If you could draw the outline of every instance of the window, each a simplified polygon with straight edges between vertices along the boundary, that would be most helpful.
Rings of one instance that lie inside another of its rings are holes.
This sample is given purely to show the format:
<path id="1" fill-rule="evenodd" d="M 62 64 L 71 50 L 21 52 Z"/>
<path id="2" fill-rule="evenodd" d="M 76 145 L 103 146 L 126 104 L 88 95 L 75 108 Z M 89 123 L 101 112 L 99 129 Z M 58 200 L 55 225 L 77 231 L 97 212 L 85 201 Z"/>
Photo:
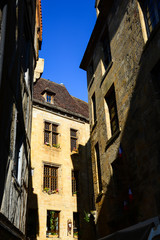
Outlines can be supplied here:
<path id="1" fill-rule="evenodd" d="M 119 130 L 119 125 L 118 121 L 117 108 L 116 103 L 115 92 L 114 85 L 112 85 L 112 86 L 109 90 L 106 96 L 105 95 L 105 100 L 108 107 L 109 115 L 110 119 L 110 123 L 111 133 L 112 135 Z"/>
<path id="2" fill-rule="evenodd" d="M 78 171 L 76 171 L 72 170 L 72 195 L 77 194 L 79 189 L 79 185 L 78 176 L 79 175 Z"/>
<path id="3" fill-rule="evenodd" d="M 108 34 L 109 33 L 105 33 L 104 37 L 102 38 L 103 52 L 104 56 L 103 57 L 103 64 L 106 71 L 111 61 L 111 57 L 110 44 Z"/>
<path id="4" fill-rule="evenodd" d="M 58 146 L 58 125 L 48 122 L 44 122 L 44 144 L 48 145 L 57 146 Z"/>
<path id="5" fill-rule="evenodd" d="M 97 176 L 98 188 L 98 192 L 101 192 L 102 190 L 102 186 L 101 173 L 100 158 L 99 150 L 99 146 L 98 142 L 95 146 L 95 152 L 96 166 Z"/>
<path id="6" fill-rule="evenodd" d="M 151 33 L 157 24 L 160 20 L 160 1 L 158 0 L 141 0 L 140 2 L 144 16 L 145 23 L 146 25 L 146 29 L 148 37 L 149 37 Z"/>
<path id="7" fill-rule="evenodd" d="M 47 189 L 53 191 L 58 189 L 58 167 L 56 167 L 48 165 L 44 165 L 44 172 L 43 185 L 43 189 Z"/>
<path id="8" fill-rule="evenodd" d="M 49 103 L 51 103 L 51 99 L 52 95 L 48 93 L 46 95 L 46 101 Z"/>
<path id="9" fill-rule="evenodd" d="M 91 100 L 92 104 L 92 117 L 93 125 L 96 121 L 96 117 L 97 119 L 96 112 L 96 103 L 95 92 L 92 96 Z"/>
<path id="10" fill-rule="evenodd" d="M 14 167 L 14 174 L 16 178 L 20 185 L 21 178 L 23 155 L 23 148 L 24 140 L 24 136 L 21 124 L 20 118 L 20 114 L 19 112 L 18 114 L 16 110 L 16 118 L 15 117 L 16 125 L 16 135 L 15 150 Z"/>
<path id="11" fill-rule="evenodd" d="M 74 238 L 78 238 L 79 226 L 79 213 L 75 212 L 73 214 L 73 236 Z"/>
<path id="12" fill-rule="evenodd" d="M 41 94 L 43 95 L 43 96 L 46 102 L 49 103 L 53 104 L 54 102 L 54 98 L 56 94 L 51 90 L 48 88 L 47 87 L 44 91 L 43 90 Z"/>
<path id="13" fill-rule="evenodd" d="M 71 129 L 70 130 L 71 144 L 71 151 L 77 151 L 78 146 L 77 143 L 77 138 L 78 140 L 77 135 L 77 130 Z"/>
<path id="14" fill-rule="evenodd" d="M 46 234 L 47 238 L 48 236 L 51 237 L 59 237 L 59 218 L 60 212 L 58 211 L 51 210 L 47 210 L 47 219 Z"/>

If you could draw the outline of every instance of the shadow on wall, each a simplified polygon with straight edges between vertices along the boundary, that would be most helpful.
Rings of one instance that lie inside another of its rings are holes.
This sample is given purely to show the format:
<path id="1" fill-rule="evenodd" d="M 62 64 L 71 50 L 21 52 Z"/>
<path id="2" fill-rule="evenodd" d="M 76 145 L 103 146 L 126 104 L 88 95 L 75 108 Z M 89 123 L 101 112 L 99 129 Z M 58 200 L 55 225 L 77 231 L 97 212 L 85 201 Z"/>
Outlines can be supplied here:
<path id="1" fill-rule="evenodd" d="M 29 184 L 28 204 L 27 215 L 27 239 L 30 240 L 34 240 L 38 239 L 35 237 L 39 235 L 39 224 L 38 207 L 38 201 L 37 194 L 34 194 L 33 191 L 34 191 L 32 181 L 32 177 L 33 171 L 30 167 L 29 170 L 30 168 Z"/>
<path id="2" fill-rule="evenodd" d="M 78 178 L 77 189 L 78 187 L 77 196 L 77 211 L 79 214 L 79 230 L 78 239 L 88 240 L 91 239 L 93 240 L 96 239 L 95 232 L 95 226 L 94 217 L 92 217 L 88 219 L 88 214 L 95 210 L 94 199 L 93 181 L 92 172 L 92 167 L 90 151 L 90 141 L 89 139 L 85 146 L 81 145 L 79 145 L 77 153 L 72 153 L 71 156 L 72 161 L 73 165 L 73 170 L 78 172 Z"/>
<path id="3" fill-rule="evenodd" d="M 160 76 L 159 72 L 160 66 L 160 48 L 152 47 L 157 45 L 157 41 L 160 37 L 160 31 L 154 39 L 152 43 L 148 43 L 140 58 L 139 65 L 139 70 L 137 74 L 135 74 L 132 68 L 131 76 L 124 88 L 124 96 L 127 100 L 131 97 L 126 121 L 121 134 L 120 145 L 122 149 L 122 156 L 120 157 L 117 151 L 117 158 L 111 163 L 112 171 L 110 182 L 105 187 L 107 191 L 96 199 L 97 205 L 100 209 L 96 227 L 98 233 L 98 237 L 103 237 L 116 231 L 153 217 L 160 214 L 160 160 L 160 127 L 160 87 L 159 89 Z M 131 80 L 134 86 L 132 94 L 127 97 L 127 93 L 126 89 L 129 89 Z M 121 110 L 121 117 L 126 117 Z"/>

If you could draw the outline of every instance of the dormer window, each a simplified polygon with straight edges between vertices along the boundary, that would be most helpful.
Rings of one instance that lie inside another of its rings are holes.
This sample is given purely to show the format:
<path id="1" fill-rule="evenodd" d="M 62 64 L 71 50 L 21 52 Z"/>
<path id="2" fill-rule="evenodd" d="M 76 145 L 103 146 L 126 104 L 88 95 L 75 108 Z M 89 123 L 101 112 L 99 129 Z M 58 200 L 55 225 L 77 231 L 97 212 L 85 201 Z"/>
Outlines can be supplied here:
<path id="1" fill-rule="evenodd" d="M 47 88 L 48 89 L 45 89 L 42 93 L 43 96 L 45 100 L 45 102 L 53 104 L 54 102 L 55 93 L 51 91 L 51 90 Z"/>

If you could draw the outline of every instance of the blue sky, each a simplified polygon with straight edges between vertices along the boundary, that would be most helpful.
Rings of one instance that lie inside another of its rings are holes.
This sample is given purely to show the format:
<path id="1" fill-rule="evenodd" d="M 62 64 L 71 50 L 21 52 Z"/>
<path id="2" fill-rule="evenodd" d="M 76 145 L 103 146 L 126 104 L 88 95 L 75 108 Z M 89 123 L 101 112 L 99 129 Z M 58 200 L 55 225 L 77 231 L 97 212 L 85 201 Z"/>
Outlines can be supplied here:
<path id="1" fill-rule="evenodd" d="M 78 67 L 81 61 L 96 21 L 96 11 L 94 7 L 95 0 L 60 0 L 42 0 L 42 11 L 43 33 L 42 49 L 40 52 L 40 57 L 45 59 L 44 72 L 42 77 L 48 79 L 57 83 L 63 83 L 71 95 L 81 99 L 88 102 L 87 87 L 87 81 L 86 72 Z"/>

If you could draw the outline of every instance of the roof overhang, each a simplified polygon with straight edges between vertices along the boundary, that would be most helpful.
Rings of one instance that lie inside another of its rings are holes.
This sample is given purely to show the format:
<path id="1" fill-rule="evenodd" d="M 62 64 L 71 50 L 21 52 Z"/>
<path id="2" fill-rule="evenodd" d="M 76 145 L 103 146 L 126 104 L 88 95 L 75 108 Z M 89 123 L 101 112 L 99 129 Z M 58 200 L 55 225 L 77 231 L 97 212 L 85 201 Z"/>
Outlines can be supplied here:
<path id="1" fill-rule="evenodd" d="M 87 70 L 87 68 L 91 59 L 94 50 L 98 40 L 104 24 L 109 11 L 113 3 L 113 1 L 111 0 L 101 0 L 98 5 L 98 9 L 100 10 L 100 14 L 99 14 L 95 25 L 93 30 L 89 41 L 87 47 L 80 65 L 80 68 L 84 70 Z"/>

